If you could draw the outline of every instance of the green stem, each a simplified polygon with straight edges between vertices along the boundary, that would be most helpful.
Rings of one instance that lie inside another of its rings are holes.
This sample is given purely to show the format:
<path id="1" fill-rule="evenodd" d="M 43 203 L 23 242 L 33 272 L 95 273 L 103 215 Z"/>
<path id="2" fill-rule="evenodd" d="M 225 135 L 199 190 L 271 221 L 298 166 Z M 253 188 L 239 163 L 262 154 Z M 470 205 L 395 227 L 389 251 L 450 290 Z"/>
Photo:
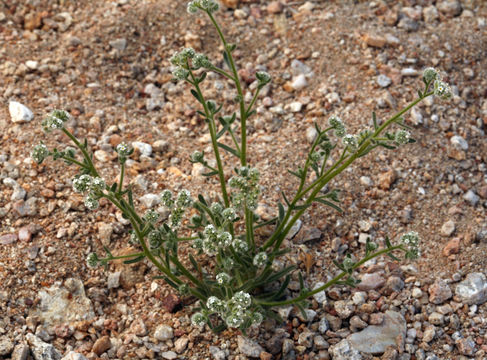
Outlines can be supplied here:
<path id="1" fill-rule="evenodd" d="M 76 137 L 65 128 L 62 128 L 62 130 L 75 144 L 80 150 L 82 153 L 86 161 L 93 176 L 98 177 L 100 177 L 98 173 L 95 168 L 91 158 L 84 146 L 76 139 Z"/>
<path id="2" fill-rule="evenodd" d="M 299 296 L 295 298 L 290 299 L 283 301 L 259 301 L 259 299 L 254 299 L 259 305 L 268 306 L 282 306 L 297 303 L 306 299 L 334 285 L 340 281 L 344 277 L 350 273 L 343 271 L 334 278 L 323 285 L 311 291 L 306 292 Z M 376 252 L 367 256 L 352 266 L 352 271 L 358 268 L 364 264 L 368 261 L 374 258 L 391 252 L 395 250 L 402 249 L 402 245 L 392 246 L 393 247 L 383 249 Z"/>
<path id="3" fill-rule="evenodd" d="M 206 116 L 208 121 L 213 150 L 215 155 L 218 171 L 221 189 L 224 202 L 226 208 L 230 207 L 230 203 L 229 196 L 227 191 L 225 177 L 221 158 L 216 137 L 216 127 L 213 115 L 210 111 L 207 105 L 206 101 L 197 81 L 196 80 L 192 71 L 189 71 L 190 75 L 192 79 L 192 83 L 196 90 L 201 100 L 204 110 Z M 233 238 L 234 232 L 233 224 L 229 224 L 229 230 Z"/>
<path id="4" fill-rule="evenodd" d="M 120 193 L 122 191 L 124 178 L 125 166 L 125 162 L 122 162 L 121 165 L 120 174 L 120 178 L 118 188 L 118 192 Z"/>
<path id="5" fill-rule="evenodd" d="M 100 259 L 98 260 L 103 261 L 109 261 L 113 260 L 129 258 L 133 257 L 137 257 L 145 255 L 145 253 L 143 252 L 137 252 L 139 253 L 134 253 L 126 255 L 114 256 L 106 258 Z"/>
<path id="6" fill-rule="evenodd" d="M 258 87 L 248 107 L 247 108 L 246 113 L 249 114 L 252 108 L 256 101 L 261 89 L 262 88 Z"/>
<path id="7" fill-rule="evenodd" d="M 75 159 L 65 155 L 61 157 L 63 158 L 63 159 L 79 166 L 88 170 L 92 170 L 85 164 L 80 162 Z"/>
<path id="8" fill-rule="evenodd" d="M 235 78 L 230 74 L 225 71 L 224 70 L 214 66 L 208 69 L 211 70 L 231 80 L 235 82 Z"/>

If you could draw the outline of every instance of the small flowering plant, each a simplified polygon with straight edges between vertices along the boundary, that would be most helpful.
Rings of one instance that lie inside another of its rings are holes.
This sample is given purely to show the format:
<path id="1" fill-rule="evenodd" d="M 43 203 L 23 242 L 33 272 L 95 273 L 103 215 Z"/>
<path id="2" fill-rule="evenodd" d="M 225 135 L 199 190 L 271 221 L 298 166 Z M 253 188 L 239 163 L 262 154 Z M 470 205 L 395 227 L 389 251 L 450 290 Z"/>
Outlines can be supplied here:
<path id="1" fill-rule="evenodd" d="M 339 211 L 339 189 L 322 190 L 337 176 L 359 158 L 380 147 L 393 150 L 400 146 L 414 142 L 402 118 L 405 113 L 427 97 L 434 95 L 444 100 L 453 96 L 450 89 L 434 68 L 427 68 L 423 75 L 424 90 L 418 91 L 418 98 L 380 125 L 372 113 L 373 127 L 356 134 L 348 133 L 345 124 L 338 116 L 332 115 L 324 129 L 316 124 L 317 134 L 302 167 L 289 171 L 297 180 L 298 186 L 292 197 L 282 192 L 282 201 L 277 204 L 277 216 L 264 222 L 254 213 L 260 200 L 259 171 L 247 162 L 247 120 L 255 113 L 253 109 L 261 89 L 272 80 L 266 72 L 257 72 L 255 90 L 250 102 L 246 102 L 233 55 L 236 45 L 227 42 L 214 14 L 218 9 L 218 3 L 213 0 L 194 0 L 188 3 L 188 12 L 194 14 L 199 12 L 209 17 L 223 45 L 224 68 L 217 67 L 207 56 L 187 47 L 173 55 L 170 60 L 175 81 L 183 81 L 192 86 L 191 92 L 202 108 L 197 112 L 205 119 L 211 139 L 214 161 L 209 162 L 204 152 L 196 150 L 188 161 L 200 164 L 207 169 L 205 176 L 218 178 L 222 197 L 211 202 L 201 194 L 194 198 L 186 189 L 176 194 L 166 188 L 160 195 L 160 200 L 171 214 L 164 222 L 157 211 L 149 210 L 142 214 L 138 211 L 131 187 L 124 187 L 125 164 L 134 151 L 130 144 L 122 143 L 116 146 L 121 173 L 117 182 L 109 185 L 97 172 L 87 141 L 81 142 L 64 126 L 71 116 L 63 110 L 53 110 L 41 124 L 45 131 L 61 130 L 74 144 L 77 149 L 50 150 L 42 143 L 33 148 L 32 157 L 39 164 L 49 157 L 77 166 L 81 172 L 72 180 L 73 190 L 85 196 L 84 204 L 89 211 L 100 207 L 100 199 L 106 199 L 119 209 L 132 226 L 129 242 L 138 246 L 140 251 L 121 256 L 113 256 L 107 247 L 103 258 L 93 252 L 87 259 L 88 266 L 107 265 L 110 260 L 124 259 L 127 264 L 147 259 L 157 267 L 163 279 L 183 296 L 195 297 L 199 304 L 191 320 L 197 326 L 207 325 L 216 332 L 228 327 L 244 330 L 268 318 L 276 318 L 275 307 L 294 303 L 304 312 L 307 298 L 336 284 L 356 285 L 359 281 L 354 276 L 355 270 L 373 258 L 384 255 L 397 259 L 394 253 L 402 252 L 407 259 L 414 259 L 420 256 L 418 233 L 405 233 L 395 245 L 386 237 L 384 247 L 367 240 L 363 258 L 357 261 L 349 255 L 334 264 L 342 271 L 337 276 L 323 285 L 312 290 L 305 287 L 303 277 L 298 273 L 301 287 L 299 293 L 292 296 L 287 287 L 296 269 L 295 265 L 283 266 L 278 259 L 288 251 L 281 246 L 295 223 L 313 203 L 320 203 Z M 208 72 L 217 73 L 235 85 L 238 111 L 223 115 L 223 104 L 206 99 L 200 87 Z M 234 156 L 233 176 L 227 181 L 221 150 Z M 268 237 L 257 236 L 256 229 L 265 226 L 273 228 Z M 192 246 L 183 260 L 181 248 L 183 243 Z M 231 146 L 218 141 L 225 136 L 232 142 Z M 335 151 L 339 154 L 330 165 L 331 154 Z M 211 264 L 203 268 L 203 258 L 209 259 Z M 393 125 L 399 128 L 391 132 Z M 187 220 L 189 211 L 193 215 Z"/>

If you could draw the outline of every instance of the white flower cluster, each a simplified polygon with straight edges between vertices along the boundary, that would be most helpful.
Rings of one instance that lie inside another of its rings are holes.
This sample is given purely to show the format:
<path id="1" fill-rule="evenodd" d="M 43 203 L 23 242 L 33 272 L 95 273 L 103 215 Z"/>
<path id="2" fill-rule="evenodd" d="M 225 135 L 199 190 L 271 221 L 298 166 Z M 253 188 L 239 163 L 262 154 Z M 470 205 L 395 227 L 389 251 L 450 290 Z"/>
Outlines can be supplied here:
<path id="1" fill-rule="evenodd" d="M 346 129 L 344 124 L 341 119 L 337 116 L 331 116 L 328 121 L 329 121 L 329 124 L 334 130 L 335 137 L 342 138 L 346 135 Z"/>
<path id="2" fill-rule="evenodd" d="M 213 0 L 192 0 L 194 1 L 190 1 L 187 5 L 187 9 L 188 13 L 193 14 L 197 13 L 199 9 L 200 10 L 206 11 L 212 13 L 218 10 L 219 8 L 219 3 Z"/>
<path id="3" fill-rule="evenodd" d="M 77 177 L 73 180 L 73 191 L 80 193 L 87 193 L 84 200 L 84 203 L 87 209 L 91 210 L 95 210 L 99 205 L 98 200 L 101 196 L 106 187 L 106 183 L 102 178 L 98 177 L 94 177 L 84 174 Z"/>
<path id="4" fill-rule="evenodd" d="M 200 53 L 196 53 L 194 49 L 190 48 L 185 48 L 179 52 L 176 52 L 170 59 L 171 64 L 174 66 L 172 73 L 176 80 L 185 80 L 189 75 L 191 70 L 196 70 L 202 68 L 208 69 L 212 67 L 212 63 L 211 62 L 206 55 Z"/>
<path id="5" fill-rule="evenodd" d="M 70 116 L 66 111 L 62 110 L 53 110 L 42 122 L 41 124 L 45 132 L 50 132 L 53 130 L 60 129 L 64 128 L 64 123 L 70 119 Z"/>
<path id="6" fill-rule="evenodd" d="M 450 99 L 453 95 L 452 91 L 450 87 L 446 82 L 442 81 L 441 74 L 435 69 L 430 67 L 423 70 L 423 81 L 428 85 L 433 82 L 434 95 L 444 100 Z"/>
<path id="7" fill-rule="evenodd" d="M 346 134 L 342 139 L 343 144 L 348 147 L 349 147 L 349 149 L 353 151 L 353 150 L 357 149 L 358 145 L 358 139 L 356 135 Z"/>
<path id="8" fill-rule="evenodd" d="M 40 164 L 50 155 L 50 151 L 48 150 L 47 146 L 42 143 L 35 146 L 32 151 L 31 156 L 38 164 Z"/>
<path id="9" fill-rule="evenodd" d="M 406 248 L 406 255 L 405 257 L 409 259 L 418 259 L 421 254 L 421 252 L 419 248 L 419 243 L 420 239 L 418 233 L 413 231 L 411 231 L 401 236 L 401 242 Z"/>
<path id="10" fill-rule="evenodd" d="M 410 139 L 411 136 L 409 132 L 403 129 L 399 130 L 395 133 L 395 142 L 399 145 L 403 145 L 408 143 Z"/>
<path id="11" fill-rule="evenodd" d="M 208 310 L 193 315 L 191 319 L 193 324 L 197 326 L 203 326 L 208 320 L 208 316 L 216 313 L 223 319 L 228 327 L 233 328 L 239 328 L 246 322 L 257 325 L 261 323 L 263 319 L 263 315 L 256 311 L 252 311 L 249 309 L 252 304 L 252 298 L 250 294 L 241 291 L 234 294 L 232 298 L 226 301 L 214 296 L 207 298 L 206 307 Z"/>
<path id="12" fill-rule="evenodd" d="M 242 167 L 236 171 L 238 176 L 231 177 L 228 184 L 232 188 L 239 190 L 239 191 L 232 193 L 232 200 L 234 205 L 239 208 L 245 205 L 250 209 L 253 210 L 257 207 L 258 199 L 260 193 L 259 186 L 259 179 L 260 175 L 257 169 L 253 168 L 246 167 Z"/>
<path id="13" fill-rule="evenodd" d="M 164 206 L 168 207 L 171 211 L 169 218 L 171 225 L 170 225 L 173 230 L 178 229 L 181 224 L 182 219 L 186 209 L 190 207 L 193 203 L 193 199 L 192 199 L 189 191 L 185 189 L 181 190 L 177 196 L 175 200 L 171 191 L 166 189 L 160 195 L 161 200 Z"/>
<path id="14" fill-rule="evenodd" d="M 233 239 L 230 233 L 220 228 L 215 228 L 215 225 L 210 224 L 205 227 L 203 234 L 203 239 L 196 239 L 194 242 L 194 247 L 200 250 L 202 250 L 208 255 L 212 256 L 217 254 L 220 249 L 225 249 L 232 244 Z"/>
<path id="15" fill-rule="evenodd" d="M 264 267 L 267 263 L 268 257 L 266 253 L 265 252 L 261 252 L 257 254 L 256 254 L 253 259 L 253 264 L 259 268 L 260 268 Z"/>

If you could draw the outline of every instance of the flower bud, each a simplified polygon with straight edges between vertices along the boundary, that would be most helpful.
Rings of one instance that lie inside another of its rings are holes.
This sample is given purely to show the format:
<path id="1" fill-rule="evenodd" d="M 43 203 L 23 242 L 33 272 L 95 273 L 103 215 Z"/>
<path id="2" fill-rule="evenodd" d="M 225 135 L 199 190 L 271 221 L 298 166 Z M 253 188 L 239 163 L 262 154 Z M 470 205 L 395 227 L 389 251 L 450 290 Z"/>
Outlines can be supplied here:
<path id="1" fill-rule="evenodd" d="M 232 298 L 231 301 L 237 308 L 245 309 L 249 307 L 251 305 L 252 301 L 251 295 L 247 293 L 242 291 L 238 291 Z"/>
<path id="2" fill-rule="evenodd" d="M 440 81 L 436 80 L 434 83 L 434 95 L 444 100 L 446 100 L 450 99 L 453 95 L 450 87 L 447 83 Z"/>
<path id="3" fill-rule="evenodd" d="M 90 194 L 85 197 L 84 202 L 85 207 L 89 210 L 96 210 L 99 206 L 99 201 L 96 199 Z"/>
<path id="4" fill-rule="evenodd" d="M 403 145 L 408 143 L 410 138 L 410 134 L 408 131 L 401 129 L 402 130 L 398 130 L 395 134 L 395 142 L 400 145 Z"/>
<path id="5" fill-rule="evenodd" d="M 427 68 L 423 71 L 423 81 L 426 83 L 430 83 L 435 80 L 441 80 L 440 75 L 437 70 L 431 67 Z"/>
<path id="6" fill-rule="evenodd" d="M 124 158 L 128 157 L 132 152 L 132 150 L 131 146 L 124 142 L 122 142 L 116 146 L 116 152 L 118 153 L 119 157 Z"/>
<path id="7" fill-rule="evenodd" d="M 163 190 L 160 195 L 160 198 L 163 204 L 164 205 L 169 208 L 173 207 L 174 201 L 172 198 L 172 193 L 170 190 L 166 189 L 167 190 Z"/>
<path id="8" fill-rule="evenodd" d="M 92 178 L 90 175 L 84 174 L 73 180 L 73 187 L 74 191 L 81 193 L 84 193 L 90 189 L 92 182 Z"/>
<path id="9" fill-rule="evenodd" d="M 195 163 L 203 162 L 204 160 L 204 154 L 201 152 L 197 150 L 191 154 L 191 161 Z"/>
<path id="10" fill-rule="evenodd" d="M 265 252 L 260 252 L 254 256 L 253 263 L 256 266 L 260 268 L 265 266 L 267 263 L 268 256 L 267 255 Z"/>
<path id="11" fill-rule="evenodd" d="M 38 164 L 40 164 L 50 155 L 50 151 L 48 150 L 47 146 L 42 143 L 35 146 L 32 151 L 31 156 Z"/>
<path id="12" fill-rule="evenodd" d="M 201 327 L 205 325 L 207 321 L 207 317 L 201 313 L 199 312 L 194 314 L 193 314 L 191 318 L 191 323 L 196 326 Z"/>
<path id="13" fill-rule="evenodd" d="M 224 272 L 217 274 L 216 277 L 217 283 L 221 285 L 225 285 L 229 284 L 229 283 L 231 279 L 230 275 Z"/>
<path id="14" fill-rule="evenodd" d="M 96 253 L 91 253 L 87 256 L 86 260 L 88 268 L 89 267 L 94 268 L 98 266 L 99 261 L 98 257 Z"/>
<path id="15" fill-rule="evenodd" d="M 266 72 L 262 72 L 264 71 L 260 72 L 256 72 L 256 74 L 255 75 L 258 81 L 261 86 L 268 84 L 271 80 L 271 76 Z"/>
<path id="16" fill-rule="evenodd" d="M 358 141 L 356 136 L 348 134 L 344 136 L 342 140 L 344 144 L 345 145 L 349 147 L 353 150 L 355 150 L 358 146 Z"/>

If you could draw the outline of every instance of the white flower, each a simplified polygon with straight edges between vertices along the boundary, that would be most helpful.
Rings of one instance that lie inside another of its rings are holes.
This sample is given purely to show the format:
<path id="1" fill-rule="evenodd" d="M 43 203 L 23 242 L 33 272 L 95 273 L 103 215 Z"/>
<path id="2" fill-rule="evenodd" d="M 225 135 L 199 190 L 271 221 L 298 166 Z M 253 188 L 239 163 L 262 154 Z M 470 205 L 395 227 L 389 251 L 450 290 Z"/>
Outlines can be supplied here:
<path id="1" fill-rule="evenodd" d="M 254 256 L 253 263 L 256 266 L 260 268 L 260 267 L 264 267 L 267 263 L 268 256 L 267 255 L 265 252 L 260 252 Z"/>
<path id="2" fill-rule="evenodd" d="M 38 164 L 41 164 L 50 154 L 49 150 L 48 150 L 47 146 L 41 143 L 35 146 L 32 151 L 31 156 Z"/>
<path id="3" fill-rule="evenodd" d="M 358 141 L 356 136 L 354 135 L 348 134 L 344 136 L 342 140 L 344 144 L 353 150 L 355 150 L 358 146 Z"/>

